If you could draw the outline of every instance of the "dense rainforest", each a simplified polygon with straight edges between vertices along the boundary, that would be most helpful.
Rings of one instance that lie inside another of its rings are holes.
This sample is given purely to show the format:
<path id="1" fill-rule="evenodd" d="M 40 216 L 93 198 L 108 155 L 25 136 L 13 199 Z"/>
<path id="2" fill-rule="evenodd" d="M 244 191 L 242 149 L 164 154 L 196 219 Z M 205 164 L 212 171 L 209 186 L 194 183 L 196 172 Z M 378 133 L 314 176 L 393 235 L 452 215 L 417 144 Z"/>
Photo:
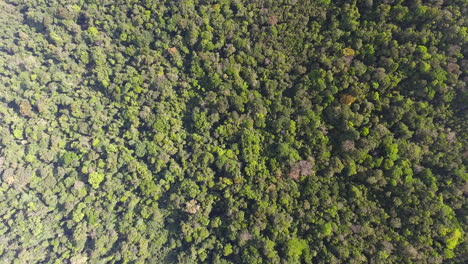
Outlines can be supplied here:
<path id="1" fill-rule="evenodd" d="M 468 263 L 468 2 L 464 0 L 339 0 L 0 0 L 0 263 L 284 263 Z"/>

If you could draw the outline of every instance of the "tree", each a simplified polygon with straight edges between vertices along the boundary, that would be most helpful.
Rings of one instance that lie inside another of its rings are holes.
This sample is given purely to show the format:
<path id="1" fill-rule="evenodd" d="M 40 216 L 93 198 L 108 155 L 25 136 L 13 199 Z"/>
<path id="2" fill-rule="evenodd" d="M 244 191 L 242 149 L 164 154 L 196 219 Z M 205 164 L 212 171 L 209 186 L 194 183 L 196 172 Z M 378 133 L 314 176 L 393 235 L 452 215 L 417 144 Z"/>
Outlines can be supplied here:
<path id="1" fill-rule="evenodd" d="M 95 189 L 97 189 L 102 181 L 104 180 L 105 176 L 103 173 L 95 172 L 91 172 L 88 177 L 88 183 Z"/>

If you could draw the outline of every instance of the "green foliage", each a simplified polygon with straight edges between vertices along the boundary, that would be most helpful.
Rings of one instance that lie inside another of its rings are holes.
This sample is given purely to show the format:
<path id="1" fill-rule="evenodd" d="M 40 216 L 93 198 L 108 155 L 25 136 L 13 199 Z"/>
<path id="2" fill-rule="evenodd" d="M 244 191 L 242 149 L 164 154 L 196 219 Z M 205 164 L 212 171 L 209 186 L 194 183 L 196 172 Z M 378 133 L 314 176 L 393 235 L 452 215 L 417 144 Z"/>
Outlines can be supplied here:
<path id="1" fill-rule="evenodd" d="M 20 128 L 17 128 L 13 129 L 13 136 L 17 139 L 22 139 L 23 137 L 23 130 Z"/>
<path id="2" fill-rule="evenodd" d="M 304 240 L 298 238 L 294 238 L 288 241 L 286 246 L 287 248 L 287 256 L 288 256 L 293 259 L 299 259 L 302 255 L 304 250 L 305 251 L 308 247 L 307 242 Z"/>
<path id="3" fill-rule="evenodd" d="M 333 230 L 332 228 L 332 224 L 330 223 L 325 223 L 322 227 L 322 231 L 323 235 L 328 236 L 330 236 L 331 235 Z"/>
<path id="4" fill-rule="evenodd" d="M 95 27 L 89 27 L 87 30 L 87 31 L 91 38 L 93 38 L 93 39 L 97 37 L 99 33 L 98 29 Z"/>
<path id="5" fill-rule="evenodd" d="M 224 256 L 228 256 L 232 254 L 233 252 L 232 245 L 230 244 L 228 244 L 224 246 L 223 253 Z"/>
<path id="6" fill-rule="evenodd" d="M 5 1 L 0 1 L 0 198 L 0 260 L 6 263 L 440 263 L 464 263 L 467 250 L 467 145 L 467 52 L 466 1 L 224 1 L 57 1 Z"/>
<path id="7" fill-rule="evenodd" d="M 95 188 L 95 189 L 99 187 L 100 183 L 104 180 L 104 176 L 106 176 L 102 173 L 97 172 L 93 172 L 89 174 L 88 179 L 88 183 L 91 184 L 92 187 Z"/>
<path id="8" fill-rule="evenodd" d="M 448 234 L 447 238 L 445 239 L 446 247 L 451 250 L 452 250 L 463 240 L 461 239 L 463 234 L 459 229 L 455 229 L 455 230 Z"/>

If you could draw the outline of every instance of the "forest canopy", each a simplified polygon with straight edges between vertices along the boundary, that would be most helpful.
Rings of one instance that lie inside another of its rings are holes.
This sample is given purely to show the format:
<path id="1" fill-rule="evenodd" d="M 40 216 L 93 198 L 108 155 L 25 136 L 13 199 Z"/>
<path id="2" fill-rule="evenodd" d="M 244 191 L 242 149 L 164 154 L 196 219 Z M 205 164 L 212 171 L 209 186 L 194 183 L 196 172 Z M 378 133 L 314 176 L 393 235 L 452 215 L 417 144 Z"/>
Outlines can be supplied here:
<path id="1" fill-rule="evenodd" d="M 468 2 L 464 0 L 369 0 L 359 1 L 301 0 L 143 0 L 6 0 L 0 1 L 0 242 L 1 263 L 421 263 L 468 263 Z"/>

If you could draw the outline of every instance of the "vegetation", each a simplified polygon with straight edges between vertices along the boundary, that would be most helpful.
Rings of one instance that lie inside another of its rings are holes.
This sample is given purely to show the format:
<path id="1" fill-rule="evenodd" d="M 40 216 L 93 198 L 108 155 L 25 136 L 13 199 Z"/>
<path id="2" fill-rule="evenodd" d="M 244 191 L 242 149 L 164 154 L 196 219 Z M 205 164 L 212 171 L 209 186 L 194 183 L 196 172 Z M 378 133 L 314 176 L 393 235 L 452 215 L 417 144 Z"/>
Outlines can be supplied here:
<path id="1" fill-rule="evenodd" d="M 72 0 L 68 1 L 0 0 L 0 259 L 4 263 L 419 263 L 466 263 L 468 254 L 468 56 L 468 4 L 465 0 L 436 1 L 368 0 L 364 1 L 228 0 L 141 1 L 133 0 Z"/>

